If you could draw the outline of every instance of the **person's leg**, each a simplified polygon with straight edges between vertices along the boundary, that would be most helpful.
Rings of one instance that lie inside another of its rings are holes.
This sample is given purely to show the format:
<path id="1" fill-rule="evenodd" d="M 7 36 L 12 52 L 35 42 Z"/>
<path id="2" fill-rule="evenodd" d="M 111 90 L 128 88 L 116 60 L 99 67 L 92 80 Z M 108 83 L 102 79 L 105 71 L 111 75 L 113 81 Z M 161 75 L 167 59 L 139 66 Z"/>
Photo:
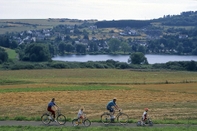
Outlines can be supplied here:
<path id="1" fill-rule="evenodd" d="M 83 116 L 80 116 L 79 118 L 79 122 L 82 123 L 83 121 Z"/>
<path id="2" fill-rule="evenodd" d="M 144 121 L 142 116 L 141 121 L 141 126 L 145 125 L 144 124 Z"/>
<path id="3" fill-rule="evenodd" d="M 55 111 L 50 108 L 48 108 L 48 111 L 51 112 L 52 115 L 55 120 Z"/>

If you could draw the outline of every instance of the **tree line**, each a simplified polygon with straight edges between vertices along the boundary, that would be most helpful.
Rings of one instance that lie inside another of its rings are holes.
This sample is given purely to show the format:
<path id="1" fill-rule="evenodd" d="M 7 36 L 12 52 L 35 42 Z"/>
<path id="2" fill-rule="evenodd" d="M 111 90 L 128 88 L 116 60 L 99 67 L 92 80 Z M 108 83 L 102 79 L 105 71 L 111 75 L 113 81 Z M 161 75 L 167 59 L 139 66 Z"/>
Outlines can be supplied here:
<path id="1" fill-rule="evenodd" d="M 140 28 L 145 27 L 150 25 L 151 21 L 147 20 L 114 20 L 112 21 L 100 21 L 95 23 L 95 25 L 99 28 L 114 28 L 112 27 L 119 28 L 123 28 L 129 26 L 127 27 L 136 28 Z"/>
<path id="2" fill-rule="evenodd" d="M 157 19 L 154 21 L 160 22 L 164 25 L 173 26 L 196 26 L 197 24 L 197 11 L 186 11 L 188 12 L 183 12 L 179 15 L 165 15 L 163 18 Z"/>
<path id="3" fill-rule="evenodd" d="M 99 61 L 95 62 L 91 61 L 85 62 L 63 62 L 57 61 L 39 62 L 6 62 L 1 64 L 1 69 L 6 70 L 11 70 L 30 69 L 72 69 L 81 68 L 100 69 L 122 69 L 141 70 L 151 70 L 149 71 L 156 70 L 168 70 L 187 71 L 197 71 L 197 62 L 193 61 L 185 61 L 173 62 L 169 62 L 161 64 L 151 64 L 153 65 L 145 64 L 134 64 L 123 62 L 116 61 L 112 60 L 109 60 L 105 61 Z M 143 59 L 143 63 L 144 61 L 146 59 Z"/>

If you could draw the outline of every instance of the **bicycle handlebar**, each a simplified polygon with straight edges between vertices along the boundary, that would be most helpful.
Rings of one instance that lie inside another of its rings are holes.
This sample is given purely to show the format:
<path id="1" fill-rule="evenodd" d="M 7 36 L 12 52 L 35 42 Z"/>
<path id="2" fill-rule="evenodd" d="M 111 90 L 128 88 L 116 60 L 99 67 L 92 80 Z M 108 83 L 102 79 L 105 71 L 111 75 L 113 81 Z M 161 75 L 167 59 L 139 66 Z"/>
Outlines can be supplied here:
<path id="1" fill-rule="evenodd" d="M 118 109 L 119 112 L 122 112 L 122 109 Z"/>

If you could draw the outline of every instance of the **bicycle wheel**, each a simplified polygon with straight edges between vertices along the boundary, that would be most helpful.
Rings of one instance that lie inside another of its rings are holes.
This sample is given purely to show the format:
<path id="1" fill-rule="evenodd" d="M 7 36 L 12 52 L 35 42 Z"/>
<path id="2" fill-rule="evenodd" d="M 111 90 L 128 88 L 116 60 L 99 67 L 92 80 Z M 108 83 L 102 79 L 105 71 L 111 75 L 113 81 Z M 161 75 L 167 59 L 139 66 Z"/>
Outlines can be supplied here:
<path id="1" fill-rule="evenodd" d="M 60 125 L 64 125 L 66 122 L 66 117 L 62 114 L 60 114 L 59 116 L 58 114 L 57 121 Z"/>
<path id="2" fill-rule="evenodd" d="M 83 123 L 85 127 L 86 126 L 87 127 L 91 125 L 91 121 L 89 119 L 85 119 Z"/>
<path id="3" fill-rule="evenodd" d="M 151 121 L 149 121 L 149 126 L 153 126 L 153 122 Z"/>
<path id="4" fill-rule="evenodd" d="M 141 126 L 141 121 L 139 121 L 135 124 L 138 126 Z"/>
<path id="5" fill-rule="evenodd" d="M 106 113 L 105 113 L 101 115 L 101 119 L 102 123 L 107 124 L 109 124 L 111 122 L 111 118 L 110 114 Z"/>
<path id="6" fill-rule="evenodd" d="M 47 125 L 51 122 L 50 115 L 48 114 L 43 114 L 41 117 L 42 123 L 46 125 Z"/>
<path id="7" fill-rule="evenodd" d="M 76 118 L 72 120 L 72 125 L 74 126 L 78 126 L 79 124 L 78 119 Z"/>
<path id="8" fill-rule="evenodd" d="M 123 125 L 128 123 L 129 119 L 129 116 L 127 114 L 121 113 L 117 118 L 118 122 Z"/>

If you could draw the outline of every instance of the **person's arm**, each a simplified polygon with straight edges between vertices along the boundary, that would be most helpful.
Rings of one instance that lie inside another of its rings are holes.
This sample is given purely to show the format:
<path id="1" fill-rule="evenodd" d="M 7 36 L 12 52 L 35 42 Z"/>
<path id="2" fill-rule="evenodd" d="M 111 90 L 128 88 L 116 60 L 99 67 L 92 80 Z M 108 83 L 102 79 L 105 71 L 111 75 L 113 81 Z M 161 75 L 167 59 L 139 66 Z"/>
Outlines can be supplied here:
<path id="1" fill-rule="evenodd" d="M 118 110 L 119 110 L 119 109 L 118 105 L 113 106 Z"/>
<path id="2" fill-rule="evenodd" d="M 56 110 L 59 109 L 59 106 L 55 103 L 54 102 L 54 106 Z"/>

